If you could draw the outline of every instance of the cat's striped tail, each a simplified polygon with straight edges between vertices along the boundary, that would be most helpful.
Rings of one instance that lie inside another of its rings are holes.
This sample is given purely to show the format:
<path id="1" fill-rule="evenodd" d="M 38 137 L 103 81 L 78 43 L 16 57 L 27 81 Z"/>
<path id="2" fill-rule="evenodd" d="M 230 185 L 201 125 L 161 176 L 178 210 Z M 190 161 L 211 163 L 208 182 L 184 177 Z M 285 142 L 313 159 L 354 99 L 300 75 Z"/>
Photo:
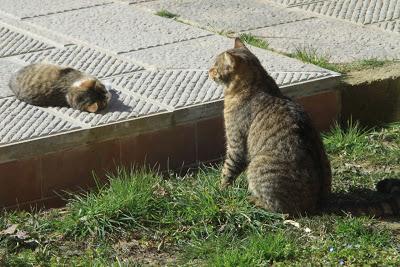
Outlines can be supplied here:
<path id="1" fill-rule="evenodd" d="M 384 199 L 372 201 L 331 201 L 323 208 L 324 212 L 339 214 L 348 213 L 354 216 L 366 216 L 381 217 L 400 216 L 400 179 L 386 179 L 379 182 L 376 187 L 378 192 L 386 195 Z"/>

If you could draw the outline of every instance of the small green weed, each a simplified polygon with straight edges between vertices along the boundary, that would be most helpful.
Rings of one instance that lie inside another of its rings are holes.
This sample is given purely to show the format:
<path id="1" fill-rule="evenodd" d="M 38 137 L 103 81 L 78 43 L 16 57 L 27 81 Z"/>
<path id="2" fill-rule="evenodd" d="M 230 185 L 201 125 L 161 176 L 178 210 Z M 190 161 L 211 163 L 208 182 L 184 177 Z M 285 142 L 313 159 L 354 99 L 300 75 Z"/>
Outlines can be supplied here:
<path id="1" fill-rule="evenodd" d="M 264 49 L 268 49 L 269 47 L 269 46 L 268 42 L 249 33 L 242 33 L 239 38 L 244 42 L 253 46 L 258 47 Z"/>
<path id="2" fill-rule="evenodd" d="M 321 67 L 327 69 L 338 72 L 340 72 L 340 70 L 337 65 L 329 62 L 329 57 L 318 54 L 317 50 L 313 48 L 297 48 L 294 54 L 289 54 L 289 56 L 293 57 L 307 63 L 313 64 Z"/>
<path id="3" fill-rule="evenodd" d="M 178 17 L 179 15 L 173 13 L 167 10 L 163 9 L 155 13 L 157 15 L 162 17 L 171 19 L 174 18 Z"/>

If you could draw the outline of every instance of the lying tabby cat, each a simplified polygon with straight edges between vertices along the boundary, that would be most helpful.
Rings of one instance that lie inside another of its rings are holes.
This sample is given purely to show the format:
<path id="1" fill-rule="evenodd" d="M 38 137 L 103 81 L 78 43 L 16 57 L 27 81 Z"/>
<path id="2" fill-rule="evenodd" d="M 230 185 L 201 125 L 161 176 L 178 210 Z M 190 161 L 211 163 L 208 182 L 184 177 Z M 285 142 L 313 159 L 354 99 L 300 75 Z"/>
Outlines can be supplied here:
<path id="1" fill-rule="evenodd" d="M 48 64 L 32 64 L 22 68 L 11 77 L 9 84 L 10 89 L 15 93 L 17 99 L 21 100 L 30 104 L 40 106 L 69 106 L 75 109 L 90 112 L 96 112 L 106 108 L 109 102 L 111 94 L 107 91 L 105 87 L 99 80 L 80 71 L 72 68 L 59 66 Z"/>
<path id="2" fill-rule="evenodd" d="M 224 115 L 227 144 L 227 153 L 222 172 L 221 187 L 226 187 L 233 183 L 236 177 L 247 168 L 248 185 L 254 203 L 270 211 L 294 215 L 314 213 L 321 209 L 336 211 L 342 210 L 356 214 L 385 215 L 399 214 L 400 195 L 398 190 L 396 194 L 391 188 L 400 185 L 399 180 L 383 180 L 378 186 L 378 190 L 387 193 L 393 193 L 394 197 L 386 201 L 371 203 L 366 206 L 353 205 L 354 203 L 336 207 L 328 207 L 325 202 L 331 195 L 331 168 L 319 134 L 313 126 L 309 117 L 305 112 L 302 107 L 283 95 L 275 82 L 264 69 L 259 61 L 244 45 L 237 37 L 235 41 L 235 47 L 217 56 L 215 64 L 209 71 L 209 76 L 215 81 L 224 85 Z"/>

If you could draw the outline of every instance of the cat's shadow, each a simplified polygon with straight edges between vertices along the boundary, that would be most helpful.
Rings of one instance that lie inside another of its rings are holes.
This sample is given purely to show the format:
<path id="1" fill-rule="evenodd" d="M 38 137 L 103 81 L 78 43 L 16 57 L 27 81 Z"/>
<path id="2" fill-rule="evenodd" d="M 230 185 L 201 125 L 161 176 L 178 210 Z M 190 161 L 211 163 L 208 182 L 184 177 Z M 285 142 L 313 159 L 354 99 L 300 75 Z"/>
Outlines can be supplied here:
<path id="1" fill-rule="evenodd" d="M 128 105 L 127 105 L 123 102 L 124 100 L 122 93 L 114 89 L 109 90 L 109 91 L 111 94 L 111 99 L 107 108 L 99 112 L 99 114 L 104 115 L 108 114 L 106 113 L 121 112 L 132 112 L 134 108 Z"/>

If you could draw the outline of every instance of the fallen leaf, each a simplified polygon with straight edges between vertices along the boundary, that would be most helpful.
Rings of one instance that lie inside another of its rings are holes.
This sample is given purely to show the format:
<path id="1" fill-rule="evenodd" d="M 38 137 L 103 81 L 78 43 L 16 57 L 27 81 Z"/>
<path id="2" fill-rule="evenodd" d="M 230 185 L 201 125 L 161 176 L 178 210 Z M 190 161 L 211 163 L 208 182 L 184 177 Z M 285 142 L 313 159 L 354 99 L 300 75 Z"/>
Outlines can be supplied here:
<path id="1" fill-rule="evenodd" d="M 0 231 L 0 235 L 10 235 L 15 233 L 18 226 L 18 224 L 12 224 L 12 225 L 7 228 L 7 229 Z"/>
<path id="2" fill-rule="evenodd" d="M 289 224 L 296 227 L 296 228 L 300 228 L 300 224 L 298 222 L 291 220 L 286 220 L 282 223 L 287 224 Z"/>

